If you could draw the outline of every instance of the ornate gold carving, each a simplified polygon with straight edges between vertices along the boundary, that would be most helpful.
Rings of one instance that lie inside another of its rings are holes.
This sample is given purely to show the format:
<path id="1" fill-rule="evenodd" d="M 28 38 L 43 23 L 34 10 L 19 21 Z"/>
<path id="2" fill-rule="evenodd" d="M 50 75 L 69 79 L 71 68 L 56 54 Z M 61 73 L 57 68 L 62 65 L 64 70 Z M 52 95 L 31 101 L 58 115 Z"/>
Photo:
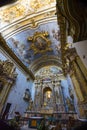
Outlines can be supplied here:
<path id="1" fill-rule="evenodd" d="M 1 60 L 0 62 L 0 79 L 1 77 L 4 81 L 8 80 L 12 82 L 13 81 L 15 81 L 15 79 L 17 75 L 17 74 L 13 72 L 15 72 L 15 68 L 13 63 L 12 63 L 8 60 L 4 61 L 2 62 Z M 14 74 L 13 75 L 13 73 L 14 73 Z"/>
<path id="2" fill-rule="evenodd" d="M 9 22 L 7 23 L 14 21 L 12 20 L 17 20 L 17 19 L 26 15 L 27 14 L 29 14 L 35 11 L 32 11 L 29 5 L 29 1 L 28 0 L 24 1 L 26 0 L 17 0 L 19 1 L 15 4 L 10 5 L 4 8 L 1 8 L 0 11 L 0 15 L 1 21 L 2 23 L 5 22 Z"/>
<path id="3" fill-rule="evenodd" d="M 36 13 L 34 12 L 38 10 L 41 8 L 42 12 L 44 9 L 44 7 L 48 9 L 48 6 L 50 9 L 50 4 L 52 4 L 51 8 L 52 7 L 54 7 L 55 0 L 43 0 L 45 1 L 41 0 L 25 0 L 27 1 L 23 0 L 18 0 L 18 2 L 14 4 L 6 6 L 5 8 L 0 8 L 0 24 L 2 27 L 8 24 L 13 22 L 14 21 L 27 16 L 27 15 L 31 15 Z"/>
<path id="4" fill-rule="evenodd" d="M 43 7 L 55 2 L 55 0 L 43 0 L 45 1 L 41 0 L 31 0 L 30 3 L 30 7 L 35 10 L 36 10 Z"/>
<path id="5" fill-rule="evenodd" d="M 12 63 L 8 60 L 4 61 L 0 61 L 0 87 L 3 87 L 0 89 L 2 89 L 0 93 L 0 113 L 2 109 L 7 97 L 11 87 L 15 80 L 16 80 L 17 74 L 15 71 L 15 68 L 13 63 Z"/>
<path id="6" fill-rule="evenodd" d="M 60 89 L 60 85 L 58 85 L 59 82 L 58 73 L 56 74 L 53 72 L 52 71 L 53 66 L 47 66 L 49 67 L 45 67 L 38 71 L 35 75 L 35 86 L 36 84 L 35 89 L 34 108 L 35 112 L 36 110 L 40 112 L 41 113 L 45 113 L 43 112 L 47 113 L 47 110 L 48 112 L 48 113 L 55 112 L 57 109 L 57 112 L 64 111 L 64 107 L 62 95 L 60 91 L 61 91 Z M 59 69 L 58 66 L 56 69 L 60 70 Z M 51 82 L 45 82 L 49 80 Z M 57 103 L 58 105 L 57 107 L 56 105 Z M 50 110 L 49 112 L 48 109 L 50 109 Z M 57 99 L 56 97 L 57 95 Z M 58 110 L 57 108 L 58 107 Z"/>
<path id="7" fill-rule="evenodd" d="M 38 25 L 32 17 L 31 22 L 32 25 L 31 26 L 32 28 L 36 28 Z"/>
<path id="8" fill-rule="evenodd" d="M 15 19 L 16 17 L 16 19 L 21 16 L 24 15 L 25 8 L 23 6 L 17 5 L 18 6 L 13 6 L 4 10 L 3 9 L 1 14 L 0 12 L 1 17 L 4 22 L 9 22 Z"/>
<path id="9" fill-rule="evenodd" d="M 40 53 L 44 53 L 48 51 L 52 51 L 52 48 L 50 47 L 51 43 L 51 41 L 45 37 L 48 37 L 48 32 L 35 32 L 33 36 L 32 37 L 28 37 L 28 40 L 33 42 L 30 47 L 30 50 L 31 48 L 34 52 L 34 54 Z"/>

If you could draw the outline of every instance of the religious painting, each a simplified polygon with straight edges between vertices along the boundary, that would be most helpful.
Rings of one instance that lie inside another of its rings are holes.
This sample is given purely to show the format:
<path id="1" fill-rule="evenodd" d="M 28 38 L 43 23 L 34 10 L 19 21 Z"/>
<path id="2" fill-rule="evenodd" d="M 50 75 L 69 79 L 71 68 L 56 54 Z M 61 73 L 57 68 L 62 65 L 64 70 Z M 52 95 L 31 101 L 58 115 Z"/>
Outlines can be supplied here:
<path id="1" fill-rule="evenodd" d="M 32 120 L 31 122 L 31 126 L 36 127 L 37 123 L 36 120 Z"/>
<path id="2" fill-rule="evenodd" d="M 51 45 L 51 41 L 47 38 L 48 36 L 48 32 L 35 32 L 33 36 L 32 37 L 28 37 L 28 41 L 32 41 L 32 45 L 31 43 L 30 50 L 31 48 L 34 52 L 34 54 L 40 53 L 44 53 L 48 51 L 52 51 L 52 48 L 50 47 Z"/>
<path id="3" fill-rule="evenodd" d="M 46 48 L 46 43 L 45 39 L 41 38 L 43 37 L 38 36 L 36 39 L 35 46 L 40 50 L 45 50 Z"/>

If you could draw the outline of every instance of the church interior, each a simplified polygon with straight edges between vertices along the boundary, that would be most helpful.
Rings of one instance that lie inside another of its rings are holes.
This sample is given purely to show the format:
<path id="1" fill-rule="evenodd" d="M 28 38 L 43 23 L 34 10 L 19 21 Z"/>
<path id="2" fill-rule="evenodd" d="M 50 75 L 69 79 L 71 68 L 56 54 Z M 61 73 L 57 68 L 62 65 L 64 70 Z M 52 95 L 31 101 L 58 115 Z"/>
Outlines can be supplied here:
<path id="1" fill-rule="evenodd" d="M 15 127 L 10 130 L 36 130 L 73 130 L 87 122 L 87 5 L 85 0 L 0 0 L 0 121 L 3 121 L 10 126 Z M 39 128 L 43 120 L 45 120 L 45 128 Z M 49 125 L 48 129 L 46 126 Z M 61 124 L 61 128 L 59 127 Z"/>

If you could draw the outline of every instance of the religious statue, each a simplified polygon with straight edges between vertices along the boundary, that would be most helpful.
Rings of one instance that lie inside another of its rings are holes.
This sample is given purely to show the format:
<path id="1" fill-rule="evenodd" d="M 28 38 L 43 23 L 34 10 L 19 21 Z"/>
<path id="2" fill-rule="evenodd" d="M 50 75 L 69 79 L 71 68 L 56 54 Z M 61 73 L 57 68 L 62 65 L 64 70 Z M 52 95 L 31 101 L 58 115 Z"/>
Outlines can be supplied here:
<path id="1" fill-rule="evenodd" d="M 72 99 L 71 101 L 68 97 L 66 100 L 66 103 L 68 107 L 68 111 L 75 111 L 74 107 L 74 103 L 72 101 Z"/>
<path id="2" fill-rule="evenodd" d="M 29 104 L 29 109 L 27 109 L 31 111 L 33 107 L 33 103 L 32 99 L 30 99 Z"/>
<path id="3" fill-rule="evenodd" d="M 35 45 L 40 49 L 38 50 L 42 49 L 40 50 L 45 50 L 46 46 L 46 43 L 44 39 L 41 38 L 43 37 L 37 37 L 36 40 Z"/>

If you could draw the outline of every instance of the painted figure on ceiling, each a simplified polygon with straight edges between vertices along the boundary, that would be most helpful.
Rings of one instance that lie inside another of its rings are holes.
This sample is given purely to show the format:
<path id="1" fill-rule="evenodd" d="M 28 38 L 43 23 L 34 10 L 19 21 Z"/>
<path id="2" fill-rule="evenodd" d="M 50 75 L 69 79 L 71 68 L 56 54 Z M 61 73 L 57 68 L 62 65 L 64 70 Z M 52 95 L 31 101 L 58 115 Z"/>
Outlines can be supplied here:
<path id="1" fill-rule="evenodd" d="M 48 51 L 52 51 L 51 45 L 51 41 L 47 38 L 49 34 L 47 33 L 49 32 L 43 32 L 45 31 L 41 32 L 35 32 L 33 36 L 28 37 L 28 41 L 32 41 L 32 43 L 30 47 L 31 48 L 29 49 L 34 51 L 34 54 L 40 53 L 44 53 Z"/>
<path id="2" fill-rule="evenodd" d="M 45 50 L 46 46 L 46 42 L 43 38 L 42 40 L 42 37 L 37 37 L 36 40 L 35 44 L 38 48 L 40 50 Z"/>

